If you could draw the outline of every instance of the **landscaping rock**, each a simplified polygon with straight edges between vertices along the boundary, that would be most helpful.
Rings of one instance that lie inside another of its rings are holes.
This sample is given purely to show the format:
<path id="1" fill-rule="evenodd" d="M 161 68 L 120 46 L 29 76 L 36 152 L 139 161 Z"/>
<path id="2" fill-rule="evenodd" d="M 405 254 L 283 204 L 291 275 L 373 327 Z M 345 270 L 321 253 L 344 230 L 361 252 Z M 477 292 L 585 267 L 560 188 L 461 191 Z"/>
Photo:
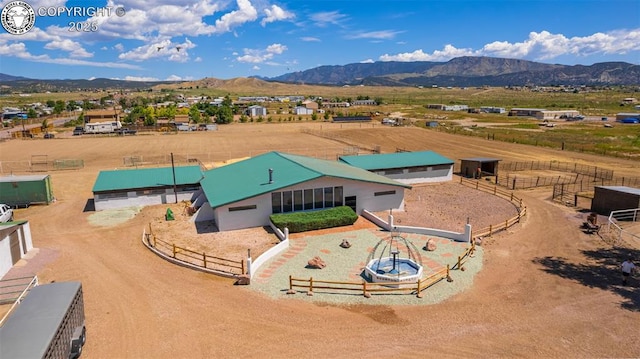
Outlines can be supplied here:
<path id="1" fill-rule="evenodd" d="M 308 267 L 311 268 L 318 269 L 322 269 L 326 267 L 326 264 L 320 257 L 316 256 L 314 257 L 308 261 Z"/>
<path id="2" fill-rule="evenodd" d="M 474 238 L 475 245 L 481 246 L 482 244 L 482 237 L 478 237 Z"/>
<path id="3" fill-rule="evenodd" d="M 341 245 L 340 243 L 340 247 L 345 248 L 350 248 L 351 246 L 350 242 L 347 239 L 343 239 Z"/>
<path id="4" fill-rule="evenodd" d="M 424 248 L 425 250 L 430 251 L 435 251 L 437 248 L 435 241 L 433 238 L 429 238 L 431 239 L 428 239 Z"/>
<path id="5" fill-rule="evenodd" d="M 249 285 L 250 283 L 250 276 L 245 274 L 239 276 L 238 277 L 235 283 L 237 285 Z"/>

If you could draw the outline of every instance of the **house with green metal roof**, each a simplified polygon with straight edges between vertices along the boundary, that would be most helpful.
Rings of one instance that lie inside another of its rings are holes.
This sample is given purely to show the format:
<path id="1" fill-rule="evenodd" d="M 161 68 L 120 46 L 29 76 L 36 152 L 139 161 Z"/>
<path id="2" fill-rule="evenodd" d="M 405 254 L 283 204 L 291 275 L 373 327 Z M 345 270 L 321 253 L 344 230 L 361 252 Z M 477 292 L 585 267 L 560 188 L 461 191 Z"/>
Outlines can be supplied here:
<path id="1" fill-rule="evenodd" d="M 452 179 L 454 161 L 432 151 L 421 151 L 417 152 L 403 152 L 384 154 L 379 154 L 348 156 L 340 156 L 340 161 L 355 167 L 363 169 L 389 178 L 402 183 L 409 184 L 449 181 Z"/>
<path id="2" fill-rule="evenodd" d="M 131 169 L 101 171 L 94 184 L 93 190 L 95 209 L 98 210 L 169 203 L 176 203 L 176 193 L 178 202 L 184 200 L 191 200 L 200 189 L 199 181 L 204 177 L 200 166 L 195 166 L 189 166 Z M 174 184 L 176 189 L 174 193 Z"/>
<path id="3" fill-rule="evenodd" d="M 404 190 L 411 186 L 338 161 L 332 161 L 276 152 L 270 152 L 258 156 L 207 171 L 201 183 L 203 194 L 193 203 L 201 203 L 195 216 L 195 221 L 214 221 L 220 231 L 262 226 L 268 225 L 270 214 L 302 211 L 309 211 L 345 205 L 352 207 L 359 215 L 363 209 L 374 211 L 404 208 Z"/>

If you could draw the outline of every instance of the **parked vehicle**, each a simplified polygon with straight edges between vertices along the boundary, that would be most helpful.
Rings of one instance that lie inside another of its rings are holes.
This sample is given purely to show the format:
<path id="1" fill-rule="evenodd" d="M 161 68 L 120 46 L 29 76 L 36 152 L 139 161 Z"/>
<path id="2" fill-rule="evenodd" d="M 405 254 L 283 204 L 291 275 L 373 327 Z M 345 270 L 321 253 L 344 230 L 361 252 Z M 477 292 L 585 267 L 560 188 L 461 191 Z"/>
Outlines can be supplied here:
<path id="1" fill-rule="evenodd" d="M 85 318 L 82 287 L 80 282 L 60 282 L 36 286 L 31 289 L 24 299 L 9 316 L 5 323 L 0 329 L 0 358 L 42 358 L 65 359 L 80 357 L 86 338 Z"/>
<path id="2" fill-rule="evenodd" d="M 47 132 L 47 133 L 44 134 L 44 139 L 52 139 L 56 136 L 52 133 Z"/>
<path id="3" fill-rule="evenodd" d="M 78 126 L 73 130 L 73 135 L 75 136 L 84 134 L 84 127 Z"/>
<path id="4" fill-rule="evenodd" d="M 0 223 L 2 223 L 9 222 L 13 220 L 13 211 L 11 207 L 6 204 L 0 204 Z"/>
<path id="5" fill-rule="evenodd" d="M 88 134 L 104 134 L 113 133 L 122 128 L 122 124 L 118 121 L 110 121 L 106 122 L 86 123 L 84 128 L 84 132 Z"/>

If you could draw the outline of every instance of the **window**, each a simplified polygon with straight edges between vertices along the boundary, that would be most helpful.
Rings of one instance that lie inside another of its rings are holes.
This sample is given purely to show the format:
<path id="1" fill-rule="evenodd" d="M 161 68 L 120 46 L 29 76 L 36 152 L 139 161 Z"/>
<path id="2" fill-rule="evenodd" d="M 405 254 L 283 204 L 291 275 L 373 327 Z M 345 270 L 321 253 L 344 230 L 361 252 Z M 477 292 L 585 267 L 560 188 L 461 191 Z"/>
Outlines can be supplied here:
<path id="1" fill-rule="evenodd" d="M 273 192 L 272 195 L 272 213 L 282 213 L 282 203 L 281 192 Z"/>
<path id="2" fill-rule="evenodd" d="M 386 175 L 403 174 L 403 169 L 388 169 L 390 170 L 385 170 L 384 173 Z"/>
<path id="3" fill-rule="evenodd" d="M 325 187 L 324 190 L 324 206 L 325 208 L 329 208 L 333 207 L 333 187 Z"/>
<path id="4" fill-rule="evenodd" d="M 309 210 L 313 209 L 313 190 L 311 189 L 305 189 L 304 192 L 304 210 Z"/>
<path id="5" fill-rule="evenodd" d="M 321 188 L 317 188 L 315 189 L 314 190 L 314 208 L 317 209 L 323 208 L 323 189 Z"/>
<path id="6" fill-rule="evenodd" d="M 386 191 L 376 192 L 375 191 L 374 196 L 376 196 L 392 195 L 396 194 L 396 191 L 394 190 L 389 190 L 391 191 Z"/>
<path id="7" fill-rule="evenodd" d="M 419 166 L 421 167 L 412 167 L 408 169 L 408 172 L 411 173 L 419 172 L 423 172 L 427 171 L 427 167 Z"/>
<path id="8" fill-rule="evenodd" d="M 334 206 L 338 207 L 343 205 L 343 187 L 339 186 L 334 188 Z"/>
<path id="9" fill-rule="evenodd" d="M 229 208 L 229 212 L 240 211 L 248 210 L 257 209 L 257 205 L 248 205 L 244 206 L 232 207 Z"/>
<path id="10" fill-rule="evenodd" d="M 293 208 L 293 202 L 292 191 L 291 191 L 282 192 L 282 194 L 283 212 L 292 212 Z"/>
<path id="11" fill-rule="evenodd" d="M 303 210 L 303 191 L 301 190 L 295 190 L 293 193 L 294 206 L 293 209 L 295 211 L 299 211 Z"/>

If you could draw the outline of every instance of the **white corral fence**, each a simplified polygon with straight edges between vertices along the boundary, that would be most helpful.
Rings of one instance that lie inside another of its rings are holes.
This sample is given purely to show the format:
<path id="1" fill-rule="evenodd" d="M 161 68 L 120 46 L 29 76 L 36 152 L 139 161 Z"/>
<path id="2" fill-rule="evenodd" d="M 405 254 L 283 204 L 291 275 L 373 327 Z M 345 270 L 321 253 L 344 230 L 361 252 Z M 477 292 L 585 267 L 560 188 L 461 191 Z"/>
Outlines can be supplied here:
<path id="1" fill-rule="evenodd" d="M 640 208 L 633 209 L 612 211 L 609 216 L 607 228 L 609 233 L 614 236 L 617 241 L 628 241 L 636 244 L 640 244 L 640 218 Z"/>

